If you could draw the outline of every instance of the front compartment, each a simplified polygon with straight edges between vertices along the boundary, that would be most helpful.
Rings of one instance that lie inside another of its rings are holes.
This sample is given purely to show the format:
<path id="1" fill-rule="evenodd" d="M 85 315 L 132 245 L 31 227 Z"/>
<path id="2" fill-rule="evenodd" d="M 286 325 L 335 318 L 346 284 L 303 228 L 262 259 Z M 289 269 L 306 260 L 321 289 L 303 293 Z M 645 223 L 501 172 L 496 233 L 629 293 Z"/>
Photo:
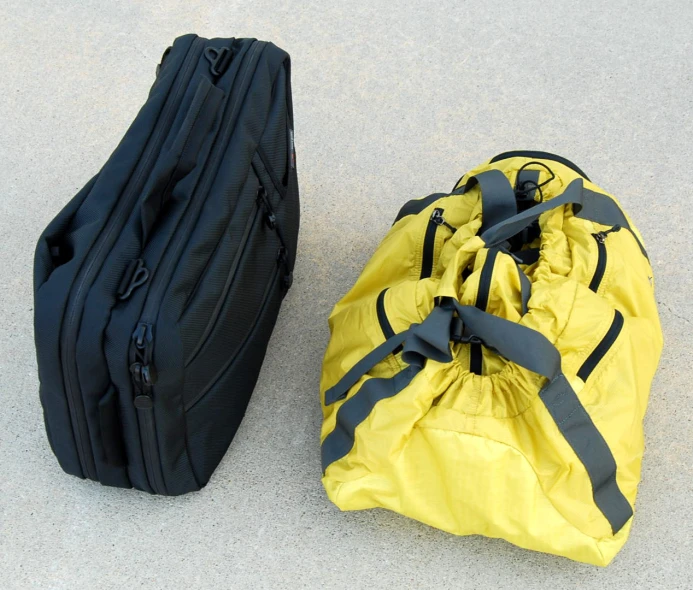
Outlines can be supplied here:
<path id="1" fill-rule="evenodd" d="M 209 373 L 210 381 L 199 397 L 186 405 L 187 451 L 196 479 L 201 486 L 205 485 L 216 467 L 223 457 L 243 418 L 258 377 L 265 356 L 266 350 L 280 307 L 284 292 L 281 285 L 279 268 L 276 268 L 259 301 L 259 307 L 255 314 L 248 314 L 252 320 L 247 334 L 218 370 Z M 186 392 L 189 398 L 192 392 Z"/>

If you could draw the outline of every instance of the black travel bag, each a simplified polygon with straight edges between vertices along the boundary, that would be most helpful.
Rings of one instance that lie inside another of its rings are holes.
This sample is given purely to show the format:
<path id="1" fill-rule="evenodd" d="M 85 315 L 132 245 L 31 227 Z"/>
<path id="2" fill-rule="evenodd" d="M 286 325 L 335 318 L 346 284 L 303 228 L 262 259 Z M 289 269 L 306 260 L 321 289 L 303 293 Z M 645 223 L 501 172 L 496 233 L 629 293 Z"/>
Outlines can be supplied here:
<path id="1" fill-rule="evenodd" d="M 294 147 L 289 55 L 272 44 L 251 39 L 205 39 L 188 34 L 177 39 L 164 54 L 147 101 L 105 166 L 67 205 L 42 233 L 37 245 L 34 270 L 35 332 L 41 396 L 49 442 L 65 472 L 112 486 L 137 488 L 151 493 L 177 495 L 204 487 L 227 449 L 241 421 L 258 375 L 283 297 L 291 285 L 299 223 L 299 201 Z"/>

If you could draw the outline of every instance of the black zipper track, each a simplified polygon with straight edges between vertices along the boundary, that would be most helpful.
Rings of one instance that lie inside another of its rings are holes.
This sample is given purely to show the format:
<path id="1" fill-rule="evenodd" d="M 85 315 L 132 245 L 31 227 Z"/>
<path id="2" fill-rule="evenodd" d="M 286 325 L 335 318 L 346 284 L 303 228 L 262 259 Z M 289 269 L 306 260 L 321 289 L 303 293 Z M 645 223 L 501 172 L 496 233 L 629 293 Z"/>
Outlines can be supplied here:
<path id="1" fill-rule="evenodd" d="M 192 362 L 203 349 L 214 327 L 225 302 L 228 292 L 234 280 L 239 265 L 247 243 L 253 230 L 261 219 L 261 208 L 256 201 L 255 212 L 249 218 L 247 223 L 237 251 L 233 261 L 221 294 L 202 334 L 193 350 L 185 361 L 186 368 Z"/>
<path id="2" fill-rule="evenodd" d="M 498 253 L 497 249 L 493 248 L 489 250 L 481 272 L 475 305 L 479 310 L 486 311 L 488 304 L 495 263 Z M 477 343 L 472 343 L 470 350 L 470 371 L 478 375 L 482 374 L 482 366 L 483 356 L 482 345 Z"/>
<path id="3" fill-rule="evenodd" d="M 262 165 L 279 195 L 283 200 L 286 196 L 287 187 L 282 183 L 276 175 L 269 162 L 269 159 L 261 145 L 257 144 L 256 153 L 257 153 Z"/>
<path id="4" fill-rule="evenodd" d="M 589 285 L 589 289 L 596 293 L 598 290 L 605 273 L 607 264 L 607 253 L 606 244 L 595 237 L 598 249 L 598 258 L 596 268 Z"/>
<path id="5" fill-rule="evenodd" d="M 432 274 L 433 269 L 435 242 L 436 235 L 439 225 L 430 219 L 429 219 L 424 238 L 422 257 L 422 264 L 421 268 L 420 279 L 430 278 Z M 441 217 L 444 212 L 445 211 L 441 208 L 435 208 L 432 215 L 439 214 Z"/>
<path id="6" fill-rule="evenodd" d="M 189 236 L 192 224 L 196 217 L 193 213 L 197 213 L 202 203 L 193 195 L 190 206 L 196 205 L 196 209 L 186 211 L 187 225 L 183 231 L 178 232 L 175 243 L 172 248 L 168 249 L 166 253 L 172 253 L 168 258 L 168 263 L 163 272 L 156 274 L 152 282 L 139 323 L 149 323 L 153 322 L 158 311 L 161 296 L 174 269 L 174 264 L 178 259 L 185 238 Z M 195 194 L 206 194 L 215 175 L 219 162 L 223 156 L 225 146 L 233 132 L 237 118 L 242 103 L 240 94 L 245 95 L 247 88 L 240 87 L 239 93 L 228 117 L 225 108 L 222 117 L 227 120 L 227 125 L 223 132 L 217 134 L 212 149 L 213 156 L 208 159 L 198 185 L 195 190 Z M 243 76 L 245 77 L 252 62 L 259 42 L 255 41 L 244 54 L 244 58 L 254 49 L 245 66 Z M 222 142 L 219 141 L 220 134 L 224 136 Z M 241 84 L 245 83 L 243 78 Z M 210 169 L 214 174 L 209 173 Z"/>
<path id="7" fill-rule="evenodd" d="M 577 376 L 579 376 L 585 383 L 598 364 L 615 342 L 623 328 L 624 322 L 623 315 L 616 309 L 612 323 L 604 337 L 593 351 L 584 362 L 578 371 Z"/>
<path id="8" fill-rule="evenodd" d="M 387 340 L 396 335 L 389 321 L 385 308 L 385 295 L 389 288 L 384 288 L 379 294 L 376 303 L 376 309 L 378 321 L 386 341 Z M 392 354 L 395 355 L 399 353 L 403 350 L 403 346 L 399 345 L 396 349 L 393 350 Z"/>
<path id="9" fill-rule="evenodd" d="M 189 236 L 193 223 L 202 204 L 202 199 L 194 199 L 197 194 L 207 194 L 211 182 L 216 175 L 216 171 L 224 153 L 224 148 L 233 134 L 243 101 L 252 80 L 253 75 L 245 88 L 246 78 L 260 43 L 255 40 L 243 54 L 244 67 L 238 94 L 233 102 L 227 118 L 228 101 L 221 116 L 227 121 L 226 126 L 221 133 L 217 133 L 211 151 L 188 208 L 185 213 L 187 220 L 185 227 L 175 238 L 171 248 L 167 249 L 168 261 L 162 271 L 155 274 L 138 324 L 148 324 L 154 326 L 164 291 L 175 268 L 174 262 L 179 260 L 185 237 Z M 158 444 L 156 440 L 156 425 L 153 415 L 150 421 L 147 416 L 145 427 L 149 430 L 145 440 L 148 447 L 145 457 L 153 457 L 152 461 L 144 464 L 148 475 L 158 476 L 163 480 Z M 161 493 L 157 486 L 153 486 L 154 493 Z M 153 412 L 153 410 L 144 409 L 139 412 Z M 240 68 L 235 76 L 240 75 Z"/>
<path id="10" fill-rule="evenodd" d="M 195 396 L 192 400 L 185 404 L 184 411 L 187 412 L 205 396 L 221 377 L 235 361 L 239 352 L 243 350 L 248 340 L 255 331 L 259 322 L 261 321 L 266 310 L 269 299 L 277 285 L 277 281 L 280 273 L 280 268 L 278 265 L 271 279 L 269 280 L 256 316 L 252 326 L 243 342 L 238 348 L 238 352 L 234 356 L 229 358 L 225 364 L 219 370 L 210 381 L 208 385 Z"/>
<path id="11" fill-rule="evenodd" d="M 177 113 L 185 93 L 180 91 L 185 89 L 194 71 L 193 64 L 197 63 L 197 49 L 202 43 L 200 38 L 196 38 L 192 43 L 170 92 L 171 99 L 166 103 L 153 133 L 153 138 L 143 153 L 139 170 L 132 175 L 134 179 L 119 200 L 107 224 L 101 233 L 89 256 L 85 259 L 80 276 L 75 282 L 73 288 L 74 298 L 66 311 L 67 321 L 61 335 L 61 358 L 64 374 L 65 391 L 75 436 L 75 442 L 83 474 L 89 479 L 96 480 L 97 476 L 89 436 L 76 366 L 76 337 L 79 326 L 77 320 L 78 310 L 82 309 L 88 290 L 87 286 L 98 272 L 120 233 L 130 211 L 141 194 L 148 172 L 156 161 L 156 155 L 160 152 L 171 124 Z"/>

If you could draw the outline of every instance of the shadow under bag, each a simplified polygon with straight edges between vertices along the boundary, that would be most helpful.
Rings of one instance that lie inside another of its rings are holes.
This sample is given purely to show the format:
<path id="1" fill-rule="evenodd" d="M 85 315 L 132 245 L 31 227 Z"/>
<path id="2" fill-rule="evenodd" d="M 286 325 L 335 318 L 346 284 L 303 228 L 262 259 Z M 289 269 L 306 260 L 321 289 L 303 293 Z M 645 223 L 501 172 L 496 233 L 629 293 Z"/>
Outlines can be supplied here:
<path id="1" fill-rule="evenodd" d="M 323 483 L 331 500 L 343 510 L 385 507 L 458 535 L 477 534 L 503 538 L 520 546 L 605 566 L 625 543 L 631 527 L 643 451 L 643 420 L 662 345 L 651 267 L 639 233 L 615 199 L 593 183 L 572 162 L 545 152 L 508 152 L 466 173 L 451 193 L 439 193 L 407 203 L 351 291 L 335 307 L 329 319 L 332 336 L 325 356 L 321 385 L 324 419 L 322 434 Z"/>
<path id="2" fill-rule="evenodd" d="M 189 35 L 178 38 L 165 54 L 146 103 L 104 167 L 53 220 L 40 237 L 35 255 L 35 338 L 46 429 L 51 446 L 65 472 L 113 486 L 135 488 L 158 494 L 177 495 L 204 487 L 228 447 L 242 419 L 260 369 L 281 302 L 292 281 L 299 223 L 299 208 L 294 146 L 289 55 L 274 45 L 252 39 L 207 39 Z"/>

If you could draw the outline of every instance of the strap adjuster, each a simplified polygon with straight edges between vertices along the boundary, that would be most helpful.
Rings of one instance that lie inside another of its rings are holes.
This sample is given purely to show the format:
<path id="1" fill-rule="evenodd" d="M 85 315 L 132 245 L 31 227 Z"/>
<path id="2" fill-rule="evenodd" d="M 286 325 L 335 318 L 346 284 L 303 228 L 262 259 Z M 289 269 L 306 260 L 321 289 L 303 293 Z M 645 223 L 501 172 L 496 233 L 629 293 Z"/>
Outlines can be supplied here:
<path id="1" fill-rule="evenodd" d="M 458 316 L 453 316 L 450 326 L 450 340 L 457 343 L 470 344 L 483 344 L 483 341 L 478 336 L 471 334 L 464 334 L 465 327 L 462 319 Z"/>

